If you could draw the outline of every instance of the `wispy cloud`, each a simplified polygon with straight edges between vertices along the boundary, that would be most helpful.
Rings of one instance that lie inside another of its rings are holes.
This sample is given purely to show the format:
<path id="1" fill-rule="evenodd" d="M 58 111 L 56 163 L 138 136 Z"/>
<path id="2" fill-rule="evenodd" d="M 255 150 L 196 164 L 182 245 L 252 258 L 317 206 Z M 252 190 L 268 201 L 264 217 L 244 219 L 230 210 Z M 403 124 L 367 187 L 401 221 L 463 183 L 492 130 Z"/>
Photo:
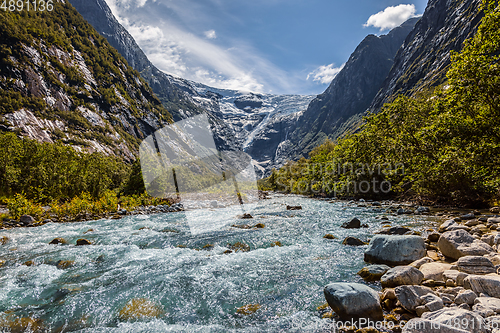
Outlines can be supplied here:
<path id="1" fill-rule="evenodd" d="M 132 16 L 131 12 L 139 12 L 140 7 L 146 3 L 146 8 L 153 0 L 119 0 L 106 0 L 113 13 L 124 27 L 128 30 L 151 61 L 162 71 L 184 78 L 219 88 L 258 92 L 273 92 L 298 90 L 300 85 L 296 79 L 263 57 L 250 45 L 243 41 L 233 40 L 230 48 L 224 48 L 216 43 L 217 35 L 216 30 L 208 30 L 198 35 L 191 31 L 187 30 L 185 26 L 172 20 L 166 20 L 162 17 L 154 17 L 150 15 L 146 19 L 137 14 Z M 165 5 L 170 2 L 162 2 L 161 5 Z"/>
<path id="2" fill-rule="evenodd" d="M 313 81 L 318 82 L 322 84 L 329 84 L 338 74 L 344 67 L 345 64 L 343 64 L 339 67 L 335 67 L 335 64 L 331 63 L 333 64 L 328 65 L 324 65 L 319 67 L 307 75 L 307 80 L 313 79 Z"/>
<path id="3" fill-rule="evenodd" d="M 372 26 L 378 28 L 382 31 L 394 28 L 400 25 L 410 18 L 415 17 L 416 10 L 415 5 L 411 4 L 400 4 L 402 5 L 388 7 L 382 11 L 370 16 L 366 23 L 363 25 L 366 27 Z"/>
<path id="4" fill-rule="evenodd" d="M 205 31 L 204 34 L 206 38 L 211 39 L 216 39 L 217 37 L 216 31 L 214 30 L 208 30 L 210 31 Z"/>

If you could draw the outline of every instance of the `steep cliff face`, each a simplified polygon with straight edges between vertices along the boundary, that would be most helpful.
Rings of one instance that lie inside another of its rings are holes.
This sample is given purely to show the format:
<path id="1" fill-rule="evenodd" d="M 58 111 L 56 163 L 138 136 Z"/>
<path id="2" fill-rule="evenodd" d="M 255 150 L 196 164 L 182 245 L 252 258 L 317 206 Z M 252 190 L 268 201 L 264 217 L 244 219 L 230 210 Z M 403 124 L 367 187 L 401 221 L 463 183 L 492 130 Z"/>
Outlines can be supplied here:
<path id="1" fill-rule="evenodd" d="M 120 156 L 132 160 L 141 140 L 172 120 L 171 115 L 167 112 L 148 85 L 114 48 L 87 23 L 69 3 L 57 2 L 52 12 L 0 12 L 0 115 L 1 129 L 16 131 L 25 136 L 45 142 L 61 141 L 79 150 L 96 151 Z"/>
<path id="2" fill-rule="evenodd" d="M 326 91 L 311 102 L 308 108 L 299 119 L 295 130 L 291 136 L 291 142 L 295 146 L 291 155 L 295 157 L 306 154 L 313 148 L 324 141 L 327 137 L 336 138 L 346 130 L 346 121 L 353 116 L 361 114 L 367 109 L 393 66 L 394 57 L 408 34 L 419 19 L 410 19 L 402 25 L 392 30 L 386 35 L 379 36 L 369 35 L 363 40 L 352 54 L 342 70 L 336 77 Z"/>
<path id="3" fill-rule="evenodd" d="M 387 78 L 371 104 L 370 111 L 377 112 L 385 103 L 390 101 L 399 94 L 411 95 L 423 89 L 444 83 L 446 79 L 446 73 L 450 63 L 450 51 L 460 51 L 465 40 L 474 35 L 483 14 L 479 11 L 481 0 L 429 0 L 427 7 L 422 17 L 408 36 L 395 57 L 394 64 Z"/>
<path id="4" fill-rule="evenodd" d="M 175 78 L 159 70 L 152 64 L 131 35 L 117 20 L 104 0 L 70 0 L 70 2 L 85 19 L 126 59 L 130 66 L 140 72 L 142 77 L 150 86 L 163 104 L 172 115 L 175 121 L 177 121 L 202 112 L 199 106 L 191 97 L 197 95 L 196 91 L 187 83 L 184 80 Z"/>

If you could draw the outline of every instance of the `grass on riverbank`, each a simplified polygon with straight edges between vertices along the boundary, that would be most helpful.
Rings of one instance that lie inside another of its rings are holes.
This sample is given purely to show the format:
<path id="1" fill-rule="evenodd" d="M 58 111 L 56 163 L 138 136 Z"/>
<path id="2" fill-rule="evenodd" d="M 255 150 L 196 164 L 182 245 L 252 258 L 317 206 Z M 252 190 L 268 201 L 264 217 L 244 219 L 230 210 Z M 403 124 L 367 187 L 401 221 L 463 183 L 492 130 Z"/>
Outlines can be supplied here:
<path id="1" fill-rule="evenodd" d="M 163 199 L 151 197 L 146 194 L 126 196 L 119 197 L 115 192 L 108 190 L 100 198 L 96 199 L 92 198 L 88 193 L 84 193 L 65 202 L 54 201 L 47 206 L 40 204 L 28 199 L 22 194 L 17 194 L 12 198 L 7 200 L 7 207 L 9 210 L 9 214 L 4 214 L 3 218 L 9 218 L 17 220 L 23 215 L 29 215 L 33 217 L 38 221 L 42 221 L 48 219 L 59 221 L 70 221 L 85 220 L 91 218 L 98 218 L 115 213 L 120 209 L 124 209 L 130 211 L 140 206 L 154 206 L 162 204 L 171 205 L 172 201 L 168 199 Z"/>

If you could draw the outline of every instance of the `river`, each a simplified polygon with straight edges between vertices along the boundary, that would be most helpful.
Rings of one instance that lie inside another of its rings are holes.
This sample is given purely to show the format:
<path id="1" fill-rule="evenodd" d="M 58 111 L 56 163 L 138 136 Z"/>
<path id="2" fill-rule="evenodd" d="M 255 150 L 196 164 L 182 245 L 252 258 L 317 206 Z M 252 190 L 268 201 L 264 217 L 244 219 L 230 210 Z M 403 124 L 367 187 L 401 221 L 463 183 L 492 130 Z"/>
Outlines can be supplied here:
<path id="1" fill-rule="evenodd" d="M 393 226 L 404 225 L 416 230 L 424 230 L 429 224 L 420 216 L 389 216 L 382 207 L 358 207 L 354 204 L 340 201 L 334 203 L 296 196 L 274 196 L 255 205 L 252 211 L 253 219 L 237 219 L 242 210 L 238 206 L 216 209 L 199 209 L 194 211 L 149 215 L 131 215 L 119 220 L 106 219 L 75 223 L 51 223 L 35 228 L 20 228 L 0 231 L 0 236 L 8 236 L 8 243 L 0 247 L 0 259 L 7 262 L 0 270 L 0 310 L 5 321 L 17 318 L 39 318 L 40 325 L 49 331 L 114 332 L 327 332 L 330 320 L 321 319 L 316 307 L 325 303 L 323 289 L 329 282 L 363 282 L 355 273 L 365 266 L 363 255 L 366 247 L 342 246 L 342 240 L 348 235 L 366 241 L 385 224 L 378 218 L 387 214 Z M 123 320 L 118 313 L 133 298 L 148 299 L 163 312 L 155 318 L 136 320 Z M 342 229 L 340 225 L 356 216 L 370 228 Z M 235 242 L 248 244 L 251 251 L 223 254 Z M 257 303 L 261 306 L 254 314 L 244 315 L 237 313 L 237 308 Z M 234 228 L 231 224 L 252 224 L 263 223 L 266 227 L 246 230 Z M 69 245 L 48 245 L 56 237 L 64 238 Z M 76 239 L 87 238 L 93 245 L 75 246 Z M 285 205 L 301 205 L 303 210 L 289 211 Z M 331 241 L 322 237 L 329 232 L 338 238 Z M 56 265 L 61 260 L 70 261 L 66 268 Z M 279 241 L 282 246 L 271 246 Z M 34 265 L 23 265 L 30 260 Z M 214 246 L 203 249 L 208 243 Z M 376 283 L 372 288 L 381 289 Z"/>

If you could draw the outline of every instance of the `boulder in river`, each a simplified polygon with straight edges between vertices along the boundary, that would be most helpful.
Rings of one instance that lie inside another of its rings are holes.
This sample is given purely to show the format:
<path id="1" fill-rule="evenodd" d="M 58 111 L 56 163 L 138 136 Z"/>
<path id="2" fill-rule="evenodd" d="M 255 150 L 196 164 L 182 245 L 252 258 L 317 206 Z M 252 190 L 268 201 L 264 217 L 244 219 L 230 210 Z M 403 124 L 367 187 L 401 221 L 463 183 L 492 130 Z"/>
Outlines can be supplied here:
<path id="1" fill-rule="evenodd" d="M 332 240 L 338 238 L 331 234 L 326 234 L 322 237 L 326 239 L 330 239 Z"/>
<path id="2" fill-rule="evenodd" d="M 381 278 L 381 283 L 383 288 L 393 288 L 402 285 L 418 285 L 422 282 L 424 278 L 424 274 L 419 270 L 411 266 L 398 266 L 391 269 L 384 274 Z"/>
<path id="3" fill-rule="evenodd" d="M 29 215 L 22 215 L 20 218 L 20 224 L 26 226 L 31 225 L 37 221 L 31 216 Z"/>
<path id="4" fill-rule="evenodd" d="M 236 252 L 240 251 L 242 252 L 246 252 L 250 251 L 250 246 L 247 244 L 240 242 L 236 242 L 235 244 L 229 245 L 231 250 L 235 251 Z"/>
<path id="5" fill-rule="evenodd" d="M 287 205 L 287 210 L 302 210 L 302 206 L 298 205 L 299 206 L 293 206 Z"/>
<path id="6" fill-rule="evenodd" d="M 357 238 L 348 236 L 350 237 L 348 237 L 345 238 L 342 244 L 344 245 L 355 246 L 359 246 L 366 245 L 366 243 Z"/>
<path id="7" fill-rule="evenodd" d="M 397 227 L 392 227 L 388 229 L 386 229 L 376 232 L 376 234 L 391 235 L 403 235 L 412 230 L 410 229 L 405 227 L 395 226 Z"/>
<path id="8" fill-rule="evenodd" d="M 371 265 L 367 266 L 360 270 L 357 274 L 362 277 L 365 281 L 370 282 L 375 281 L 379 281 L 382 276 L 389 270 L 390 270 L 390 267 L 382 264 L 383 265 Z"/>
<path id="9" fill-rule="evenodd" d="M 0 245 L 4 245 L 8 243 L 9 239 L 9 238 L 5 236 L 1 236 L 3 237 L 0 237 Z"/>
<path id="10" fill-rule="evenodd" d="M 406 265 L 424 257 L 426 253 L 426 249 L 424 239 L 419 236 L 409 235 L 407 236 L 377 235 L 372 238 L 369 244 L 369 246 L 364 255 L 364 260 L 369 263 L 386 264 L 391 266 L 402 265 Z"/>
<path id="11" fill-rule="evenodd" d="M 249 315 L 253 314 L 258 311 L 261 307 L 261 305 L 259 304 L 249 304 L 238 308 L 236 311 L 239 314 L 245 315 Z"/>
<path id="12" fill-rule="evenodd" d="M 56 238 L 54 239 L 50 242 L 48 243 L 53 245 L 62 244 L 67 244 L 66 240 L 62 238 Z"/>
<path id="13" fill-rule="evenodd" d="M 457 266 L 459 271 L 469 274 L 473 274 L 482 275 L 486 274 L 495 273 L 496 271 L 495 267 L 491 261 L 487 257 L 479 256 L 465 256 L 458 259 Z"/>
<path id="14" fill-rule="evenodd" d="M 76 241 L 76 245 L 79 246 L 88 245 L 92 245 L 92 242 L 86 239 L 79 239 Z"/>
<path id="15" fill-rule="evenodd" d="M 351 221 L 343 223 L 341 227 L 344 228 L 348 229 L 352 229 L 361 228 L 361 223 L 359 219 L 355 218 L 354 217 Z"/>
<path id="16" fill-rule="evenodd" d="M 376 291 L 365 285 L 356 283 L 333 283 L 326 286 L 324 290 L 325 297 L 329 305 L 332 309 L 342 320 L 346 320 L 362 318 L 370 318 L 374 320 L 383 320 L 383 314 L 378 293 Z"/>
<path id="17" fill-rule="evenodd" d="M 163 308 L 151 300 L 144 298 L 134 298 L 127 303 L 120 311 L 118 315 L 119 319 L 125 321 L 147 319 L 158 318 L 164 314 Z"/>
<path id="18" fill-rule="evenodd" d="M 489 245 L 479 240 L 477 240 L 467 232 L 463 230 L 455 230 L 446 232 L 439 237 L 438 246 L 440 251 L 447 257 L 454 259 L 458 259 L 461 257 L 469 255 L 481 256 L 495 251 Z"/>
<path id="19" fill-rule="evenodd" d="M 60 260 L 59 262 L 58 260 L 56 267 L 60 269 L 64 269 L 68 268 L 72 266 L 74 266 L 75 262 L 71 260 Z"/>

